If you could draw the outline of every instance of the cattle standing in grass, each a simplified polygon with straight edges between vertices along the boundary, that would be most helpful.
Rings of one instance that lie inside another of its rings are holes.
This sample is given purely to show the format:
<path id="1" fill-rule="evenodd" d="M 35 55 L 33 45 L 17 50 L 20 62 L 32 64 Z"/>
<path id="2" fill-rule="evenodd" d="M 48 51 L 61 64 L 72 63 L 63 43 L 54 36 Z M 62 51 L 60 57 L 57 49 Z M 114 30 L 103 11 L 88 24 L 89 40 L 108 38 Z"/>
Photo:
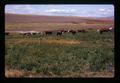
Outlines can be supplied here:
<path id="1" fill-rule="evenodd" d="M 103 32 L 113 32 L 113 28 L 111 27 L 109 28 L 107 28 L 97 29 L 97 33 L 98 32 L 101 34 L 103 34 Z"/>
<path id="2" fill-rule="evenodd" d="M 38 33 L 31 33 L 31 35 L 36 35 Z"/>
<path id="3" fill-rule="evenodd" d="M 47 35 L 51 35 L 52 33 L 52 31 L 45 31 L 46 36 Z"/>
<path id="4" fill-rule="evenodd" d="M 61 31 L 57 31 L 57 36 L 60 35 L 61 35 L 65 32 Z"/>
<path id="5" fill-rule="evenodd" d="M 24 33 L 23 35 L 27 36 L 31 36 L 31 33 Z"/>
<path id="6" fill-rule="evenodd" d="M 59 30 L 58 32 L 57 30 L 57 35 L 61 35 L 69 31 L 65 30 Z"/>
<path id="7" fill-rule="evenodd" d="M 63 33 L 69 32 L 66 30 L 59 30 Z"/>
<path id="8" fill-rule="evenodd" d="M 35 35 L 39 32 L 35 31 L 31 31 L 27 32 L 31 34 L 29 35 Z"/>
<path id="9" fill-rule="evenodd" d="M 40 35 L 43 35 L 43 32 L 39 32 L 36 34 Z"/>
<path id="10" fill-rule="evenodd" d="M 5 32 L 5 35 L 9 35 L 10 33 L 9 32 Z"/>
<path id="11" fill-rule="evenodd" d="M 114 32 L 114 28 L 111 27 L 109 28 L 110 32 Z"/>
<path id="12" fill-rule="evenodd" d="M 20 35 L 26 36 L 30 36 L 32 34 L 30 32 L 26 31 L 20 31 L 20 33 L 19 31 Z"/>
<path id="13" fill-rule="evenodd" d="M 19 34 L 25 36 L 26 35 L 27 36 L 31 34 L 25 31 L 20 31 Z"/>
<path id="14" fill-rule="evenodd" d="M 74 35 L 76 34 L 76 31 L 72 30 L 67 31 L 71 33 Z"/>
<path id="15" fill-rule="evenodd" d="M 36 35 L 40 32 L 34 31 L 29 31 L 23 32 L 23 31 L 20 33 L 27 36 Z"/>
<path id="16" fill-rule="evenodd" d="M 81 30 L 77 30 L 77 32 L 79 32 L 86 33 L 87 31 L 83 29 Z"/>
<path id="17" fill-rule="evenodd" d="M 69 31 L 65 30 L 62 32 L 66 33 Z"/>

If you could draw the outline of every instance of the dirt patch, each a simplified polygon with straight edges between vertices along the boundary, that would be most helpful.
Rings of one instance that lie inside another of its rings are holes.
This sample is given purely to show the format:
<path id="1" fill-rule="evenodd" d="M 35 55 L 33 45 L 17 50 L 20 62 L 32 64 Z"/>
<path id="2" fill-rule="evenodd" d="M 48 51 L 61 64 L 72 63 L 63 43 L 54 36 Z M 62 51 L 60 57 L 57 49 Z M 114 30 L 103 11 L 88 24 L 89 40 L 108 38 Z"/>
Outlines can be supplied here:
<path id="1" fill-rule="evenodd" d="M 5 70 L 5 77 L 9 78 L 10 77 L 17 77 L 15 78 L 19 77 L 23 77 L 24 76 L 24 72 L 19 70 L 13 69 L 9 69 L 11 70 Z"/>

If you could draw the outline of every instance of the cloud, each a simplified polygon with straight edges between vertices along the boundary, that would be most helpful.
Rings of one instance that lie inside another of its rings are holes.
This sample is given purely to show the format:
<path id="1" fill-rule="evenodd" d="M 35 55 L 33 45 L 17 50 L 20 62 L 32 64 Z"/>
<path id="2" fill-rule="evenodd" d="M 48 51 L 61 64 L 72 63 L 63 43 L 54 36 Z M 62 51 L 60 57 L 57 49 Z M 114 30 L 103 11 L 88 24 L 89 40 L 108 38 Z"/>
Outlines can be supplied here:
<path id="1" fill-rule="evenodd" d="M 112 13 L 114 13 L 114 9 L 99 9 L 100 12 Z"/>
<path id="2" fill-rule="evenodd" d="M 84 6 L 84 7 L 77 5 L 79 6 L 74 5 L 76 6 L 71 5 L 73 6 L 63 5 L 23 5 L 19 4 L 21 5 L 6 5 L 5 8 L 5 13 L 10 13 L 23 14 L 27 14 L 42 15 L 50 15 L 55 16 L 53 15 L 57 16 L 61 15 L 59 16 L 88 16 L 93 17 L 97 16 L 97 17 L 101 16 L 105 16 L 114 15 L 114 8 L 112 7 L 102 7 L 104 6 L 98 7 Z"/>
<path id="3" fill-rule="evenodd" d="M 69 10 L 65 9 L 48 9 L 50 10 L 46 10 L 45 12 L 52 13 L 72 13 L 76 11 L 75 9 L 67 9 Z"/>
<path id="4" fill-rule="evenodd" d="M 5 8 L 5 12 L 8 13 L 6 12 L 11 13 L 17 13 L 21 14 L 28 13 L 32 14 L 34 11 L 31 11 L 34 9 L 29 5 L 6 5 Z"/>
<path id="5" fill-rule="evenodd" d="M 107 10 L 105 9 L 99 9 L 99 11 L 103 12 Z"/>

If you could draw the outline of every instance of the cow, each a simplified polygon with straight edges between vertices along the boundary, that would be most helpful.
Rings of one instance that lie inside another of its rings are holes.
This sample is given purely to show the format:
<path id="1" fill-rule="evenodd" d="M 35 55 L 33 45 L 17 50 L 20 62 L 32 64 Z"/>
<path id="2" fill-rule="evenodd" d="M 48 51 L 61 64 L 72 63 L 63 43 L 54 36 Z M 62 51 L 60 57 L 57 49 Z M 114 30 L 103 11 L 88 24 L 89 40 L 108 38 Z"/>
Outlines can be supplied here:
<path id="1" fill-rule="evenodd" d="M 19 34 L 25 36 L 30 36 L 32 34 L 30 32 L 26 31 L 20 31 Z"/>
<path id="2" fill-rule="evenodd" d="M 23 32 L 23 34 L 28 36 L 32 35 L 36 35 L 40 33 L 36 31 L 26 31 L 28 32 Z"/>
<path id="3" fill-rule="evenodd" d="M 60 30 L 61 31 L 57 31 L 57 36 L 60 35 L 62 35 L 64 32 Z"/>
<path id="4" fill-rule="evenodd" d="M 87 31 L 83 29 L 81 30 L 77 30 L 77 32 L 79 32 L 86 33 Z"/>
<path id="5" fill-rule="evenodd" d="M 67 30 L 58 30 L 57 33 L 57 35 L 61 35 L 68 32 Z"/>
<path id="6" fill-rule="evenodd" d="M 69 32 L 66 30 L 59 30 L 64 33 Z"/>
<path id="7" fill-rule="evenodd" d="M 27 35 L 27 32 L 23 31 L 20 31 L 19 34 L 22 35 Z"/>
<path id="8" fill-rule="evenodd" d="M 109 28 L 110 32 L 114 32 L 114 28 L 112 27 Z"/>
<path id="9" fill-rule="evenodd" d="M 74 36 L 76 33 L 76 31 L 72 30 L 68 30 L 68 32 L 72 33 Z"/>
<path id="10" fill-rule="evenodd" d="M 40 35 L 43 35 L 43 32 L 39 32 L 36 34 Z"/>
<path id="11" fill-rule="evenodd" d="M 69 31 L 65 30 L 62 32 L 66 33 Z"/>
<path id="12" fill-rule="evenodd" d="M 27 32 L 28 33 L 23 33 L 23 35 L 27 36 L 31 36 L 31 33 Z"/>
<path id="13" fill-rule="evenodd" d="M 35 35 L 39 33 L 40 32 L 34 31 L 30 31 L 28 32 L 32 35 Z"/>
<path id="14" fill-rule="evenodd" d="M 45 31 L 46 36 L 47 35 L 50 35 L 54 32 L 50 31 Z"/>
<path id="15" fill-rule="evenodd" d="M 101 34 L 103 34 L 103 32 L 113 32 L 113 28 L 111 27 L 109 28 L 107 28 L 97 29 L 97 33 L 98 32 Z"/>
<path id="16" fill-rule="evenodd" d="M 9 32 L 5 32 L 5 35 L 9 35 L 10 33 Z"/>

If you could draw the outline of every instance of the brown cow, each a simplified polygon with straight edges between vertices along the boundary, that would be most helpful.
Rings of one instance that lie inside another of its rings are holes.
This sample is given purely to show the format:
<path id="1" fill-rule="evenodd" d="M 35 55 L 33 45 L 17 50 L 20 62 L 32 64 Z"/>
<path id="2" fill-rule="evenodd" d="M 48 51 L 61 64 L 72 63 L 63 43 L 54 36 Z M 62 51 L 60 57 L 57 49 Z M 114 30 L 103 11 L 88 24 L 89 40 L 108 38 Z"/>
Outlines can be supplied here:
<path id="1" fill-rule="evenodd" d="M 81 30 L 77 30 L 77 32 L 79 32 L 86 33 L 87 31 L 83 29 Z"/>
<path id="2" fill-rule="evenodd" d="M 109 28 L 105 28 L 97 29 L 97 33 L 98 31 L 101 35 L 103 32 L 110 32 L 114 29 L 111 27 Z"/>
<path id="3" fill-rule="evenodd" d="M 64 33 L 69 32 L 66 30 L 59 30 Z"/>
<path id="4" fill-rule="evenodd" d="M 74 30 L 69 30 L 68 32 L 72 33 L 74 36 L 76 33 L 76 31 Z"/>

